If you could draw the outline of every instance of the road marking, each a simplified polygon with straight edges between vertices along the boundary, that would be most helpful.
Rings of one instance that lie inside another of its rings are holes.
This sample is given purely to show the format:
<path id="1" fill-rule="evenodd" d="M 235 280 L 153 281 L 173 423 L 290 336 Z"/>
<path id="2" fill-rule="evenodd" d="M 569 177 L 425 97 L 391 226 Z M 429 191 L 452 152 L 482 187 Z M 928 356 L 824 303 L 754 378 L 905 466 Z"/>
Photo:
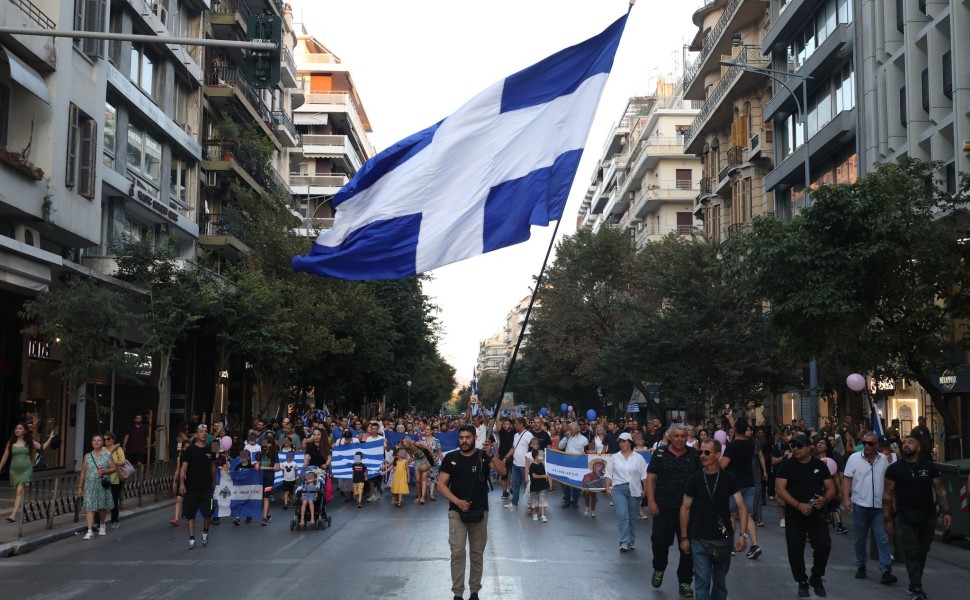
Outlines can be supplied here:
<path id="1" fill-rule="evenodd" d="M 503 598 L 518 599 L 526 597 L 521 582 L 521 577 L 515 576 L 496 575 L 494 576 L 483 576 L 483 589 L 487 591 L 489 597 L 498 598 Z"/>
<path id="2" fill-rule="evenodd" d="M 62 600 L 78 597 L 85 597 L 89 595 L 92 597 L 102 595 L 104 591 L 115 580 L 108 580 L 100 579 L 98 580 L 72 580 L 33 596 L 29 596 L 26 600 L 37 599 L 37 600 L 55 598 Z"/>
<path id="3" fill-rule="evenodd" d="M 191 592 L 200 588 L 207 589 L 212 580 L 206 579 L 193 579 L 189 580 L 181 579 L 164 579 L 153 585 L 145 586 L 141 587 L 136 598 L 143 599 L 157 599 L 159 600 L 184 598 Z"/>

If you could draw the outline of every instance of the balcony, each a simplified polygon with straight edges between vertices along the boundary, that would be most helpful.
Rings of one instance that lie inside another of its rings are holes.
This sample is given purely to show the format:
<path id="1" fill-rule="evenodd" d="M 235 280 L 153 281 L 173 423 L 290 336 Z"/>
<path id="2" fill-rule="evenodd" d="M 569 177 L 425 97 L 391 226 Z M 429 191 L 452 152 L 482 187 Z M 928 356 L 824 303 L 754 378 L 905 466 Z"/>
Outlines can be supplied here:
<path id="1" fill-rule="evenodd" d="M 660 160 L 666 158 L 683 158 L 684 152 L 683 137 L 650 137 L 640 141 L 630 154 L 626 164 L 630 166 L 627 177 L 627 181 L 641 178 L 647 169 L 655 168 Z"/>
<path id="2" fill-rule="evenodd" d="M 701 98 L 705 87 L 705 75 L 715 71 L 719 68 L 718 62 L 721 56 L 731 54 L 733 42 L 729 33 L 740 30 L 746 25 L 758 22 L 764 15 L 768 4 L 767 0 L 730 0 L 724 8 L 719 19 L 705 39 L 702 48 L 692 64 L 685 73 L 683 86 L 686 98 Z"/>
<path id="3" fill-rule="evenodd" d="M 306 123 L 299 117 L 307 113 L 314 114 L 327 113 L 332 124 L 336 127 L 351 131 L 360 142 L 367 156 L 372 156 L 374 151 L 366 135 L 371 129 L 369 122 L 363 121 L 357 108 L 355 99 L 350 92 L 336 92 L 318 93 L 310 92 L 304 94 L 305 103 L 296 110 L 294 119 L 297 124 L 313 124 L 308 119 Z"/>
<path id="4" fill-rule="evenodd" d="M 644 185 L 633 201 L 631 211 L 633 218 L 641 220 L 658 209 L 664 204 L 671 203 L 692 203 L 698 195 L 699 187 L 699 182 L 667 180 L 660 180 Z"/>
<path id="5" fill-rule="evenodd" d="M 712 178 L 703 178 L 700 182 L 700 195 L 705 196 L 712 195 L 717 182 Z"/>
<path id="6" fill-rule="evenodd" d="M 312 158 L 329 158 L 341 160 L 345 163 L 346 170 L 350 173 L 356 173 L 360 168 L 363 162 L 359 152 L 353 145 L 350 136 L 344 135 L 323 135 L 307 134 L 302 136 L 302 152 L 305 157 Z"/>
<path id="7" fill-rule="evenodd" d="M 260 127 L 277 148 L 281 150 L 282 146 L 273 130 L 273 121 L 271 111 L 259 92 L 249 86 L 242 69 L 235 66 L 217 66 L 209 69 L 206 78 L 206 85 L 203 89 L 206 97 L 215 106 L 221 110 L 227 109 L 229 104 L 238 103 Z"/>
<path id="8" fill-rule="evenodd" d="M 764 68 L 769 66 L 769 61 L 761 53 L 760 47 L 754 46 L 744 46 L 738 54 L 735 65 L 722 68 L 722 77 L 695 118 L 685 138 L 684 151 L 689 154 L 697 154 L 701 151 L 702 141 L 701 132 L 708 123 L 717 122 L 730 119 L 733 115 L 732 107 L 725 100 L 729 97 L 729 93 L 737 86 L 754 84 L 769 81 L 765 75 L 746 71 L 744 67 Z"/>
<path id="9" fill-rule="evenodd" d="M 38 36 L 14 34 L 3 34 L 0 38 L 0 42 L 24 58 L 30 66 L 42 72 L 49 72 L 53 70 L 56 64 L 57 55 L 53 39 L 42 36 Z M 56 24 L 50 17 L 34 4 L 28 0 L 8 0 L 0 6 L 0 22 L 9 27 L 18 27 L 34 30 L 56 30 Z"/>
<path id="10" fill-rule="evenodd" d="M 270 191 L 268 168 L 256 166 L 247 154 L 239 149 L 235 142 L 226 140 L 212 139 L 207 139 L 205 143 L 203 160 L 201 165 L 203 170 L 211 173 L 216 172 L 233 173 L 245 182 L 258 193 Z"/>
<path id="11" fill-rule="evenodd" d="M 218 31 L 228 29 L 237 28 L 246 35 L 248 29 L 248 25 L 253 13 L 244 0 L 222 0 L 221 2 L 212 4 L 209 10 L 209 21 L 214 30 Z"/>
<path id="12" fill-rule="evenodd" d="M 203 215 L 199 240 L 200 245 L 212 250 L 221 257 L 236 261 L 244 254 L 248 253 L 250 249 L 243 240 L 245 236 L 241 228 L 233 225 L 227 216 L 221 213 L 205 213 Z"/>
<path id="13" fill-rule="evenodd" d="M 727 239 L 735 238 L 740 236 L 750 229 L 751 223 L 737 223 L 729 226 L 727 230 Z"/>
<path id="14" fill-rule="evenodd" d="M 727 160 L 728 158 L 728 168 L 734 170 L 740 168 L 745 162 L 743 154 L 743 147 L 733 147 L 728 150 Z"/>
<path id="15" fill-rule="evenodd" d="M 347 174 L 330 173 L 328 174 L 295 174 L 291 173 L 289 178 L 290 182 L 290 187 L 296 196 L 317 195 L 333 195 L 349 182 L 350 178 Z"/>
<path id="16" fill-rule="evenodd" d="M 297 66 L 292 54 L 288 48 L 283 45 L 281 52 L 281 81 L 284 88 L 295 88 L 298 86 L 297 75 Z"/>
<path id="17" fill-rule="evenodd" d="M 276 110 L 271 112 L 271 116 L 275 132 L 280 143 L 285 147 L 294 148 L 300 146 L 301 137 L 289 116 L 283 111 Z"/>

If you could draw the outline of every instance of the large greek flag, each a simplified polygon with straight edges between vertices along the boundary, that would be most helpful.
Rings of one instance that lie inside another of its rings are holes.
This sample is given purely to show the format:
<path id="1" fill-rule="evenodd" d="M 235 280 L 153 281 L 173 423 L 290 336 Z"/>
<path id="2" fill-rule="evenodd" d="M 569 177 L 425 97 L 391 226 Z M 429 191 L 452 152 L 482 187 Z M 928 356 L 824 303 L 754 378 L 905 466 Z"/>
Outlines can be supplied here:
<path id="1" fill-rule="evenodd" d="M 544 226 L 561 217 L 627 18 L 623 16 L 599 35 L 557 53 L 489 87 L 444 120 L 402 140 L 375 156 L 332 198 L 336 211 L 334 227 L 320 234 L 308 255 L 293 257 L 293 270 L 351 280 L 402 278 L 528 240 L 532 224 Z"/>
<path id="2" fill-rule="evenodd" d="M 216 477 L 215 498 L 217 506 L 216 516 L 223 517 L 250 517 L 257 518 L 262 517 L 263 472 L 255 469 L 246 469 L 226 474 L 221 469 L 217 469 Z"/>
<path id="3" fill-rule="evenodd" d="M 375 440 L 359 443 L 355 443 L 332 447 L 332 476 L 337 479 L 351 479 L 354 456 L 357 452 L 361 452 L 363 456 L 363 461 L 368 470 L 368 478 L 371 479 L 379 476 L 384 457 L 384 437 Z"/>

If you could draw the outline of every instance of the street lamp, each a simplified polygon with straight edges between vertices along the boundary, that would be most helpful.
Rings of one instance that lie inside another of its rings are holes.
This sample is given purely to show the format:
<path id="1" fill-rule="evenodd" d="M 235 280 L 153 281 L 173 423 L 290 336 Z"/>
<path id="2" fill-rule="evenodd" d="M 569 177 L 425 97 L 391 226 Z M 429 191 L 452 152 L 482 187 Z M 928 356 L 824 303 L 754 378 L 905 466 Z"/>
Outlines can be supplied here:
<path id="1" fill-rule="evenodd" d="M 729 67 L 737 67 L 746 72 L 764 75 L 780 83 L 789 93 L 795 101 L 802 125 L 804 154 L 804 179 L 805 207 L 810 205 L 810 186 L 811 182 L 810 167 L 809 140 L 807 116 L 808 101 L 807 96 L 807 81 L 813 77 L 792 72 L 756 67 L 740 63 L 733 61 L 720 61 L 721 65 Z M 789 78 L 796 77 L 801 80 L 801 101 L 789 86 L 787 79 L 783 79 L 778 75 L 783 75 Z"/>

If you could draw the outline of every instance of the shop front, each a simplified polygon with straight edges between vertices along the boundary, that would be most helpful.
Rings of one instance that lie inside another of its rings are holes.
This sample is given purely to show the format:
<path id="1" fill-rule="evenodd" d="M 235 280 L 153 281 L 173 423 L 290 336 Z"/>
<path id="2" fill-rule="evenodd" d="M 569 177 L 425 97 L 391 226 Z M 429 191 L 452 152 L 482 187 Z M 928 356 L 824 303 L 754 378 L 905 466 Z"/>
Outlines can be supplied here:
<path id="1" fill-rule="evenodd" d="M 55 344 L 50 344 L 26 337 L 24 341 L 26 346 L 24 367 L 26 384 L 14 410 L 16 422 L 24 424 L 31 433 L 33 439 L 43 443 L 53 430 L 59 433 L 61 442 L 67 437 L 67 405 L 64 381 L 53 374 L 60 364 L 59 347 Z M 35 470 L 64 468 L 66 444 L 57 443 L 38 453 Z"/>

